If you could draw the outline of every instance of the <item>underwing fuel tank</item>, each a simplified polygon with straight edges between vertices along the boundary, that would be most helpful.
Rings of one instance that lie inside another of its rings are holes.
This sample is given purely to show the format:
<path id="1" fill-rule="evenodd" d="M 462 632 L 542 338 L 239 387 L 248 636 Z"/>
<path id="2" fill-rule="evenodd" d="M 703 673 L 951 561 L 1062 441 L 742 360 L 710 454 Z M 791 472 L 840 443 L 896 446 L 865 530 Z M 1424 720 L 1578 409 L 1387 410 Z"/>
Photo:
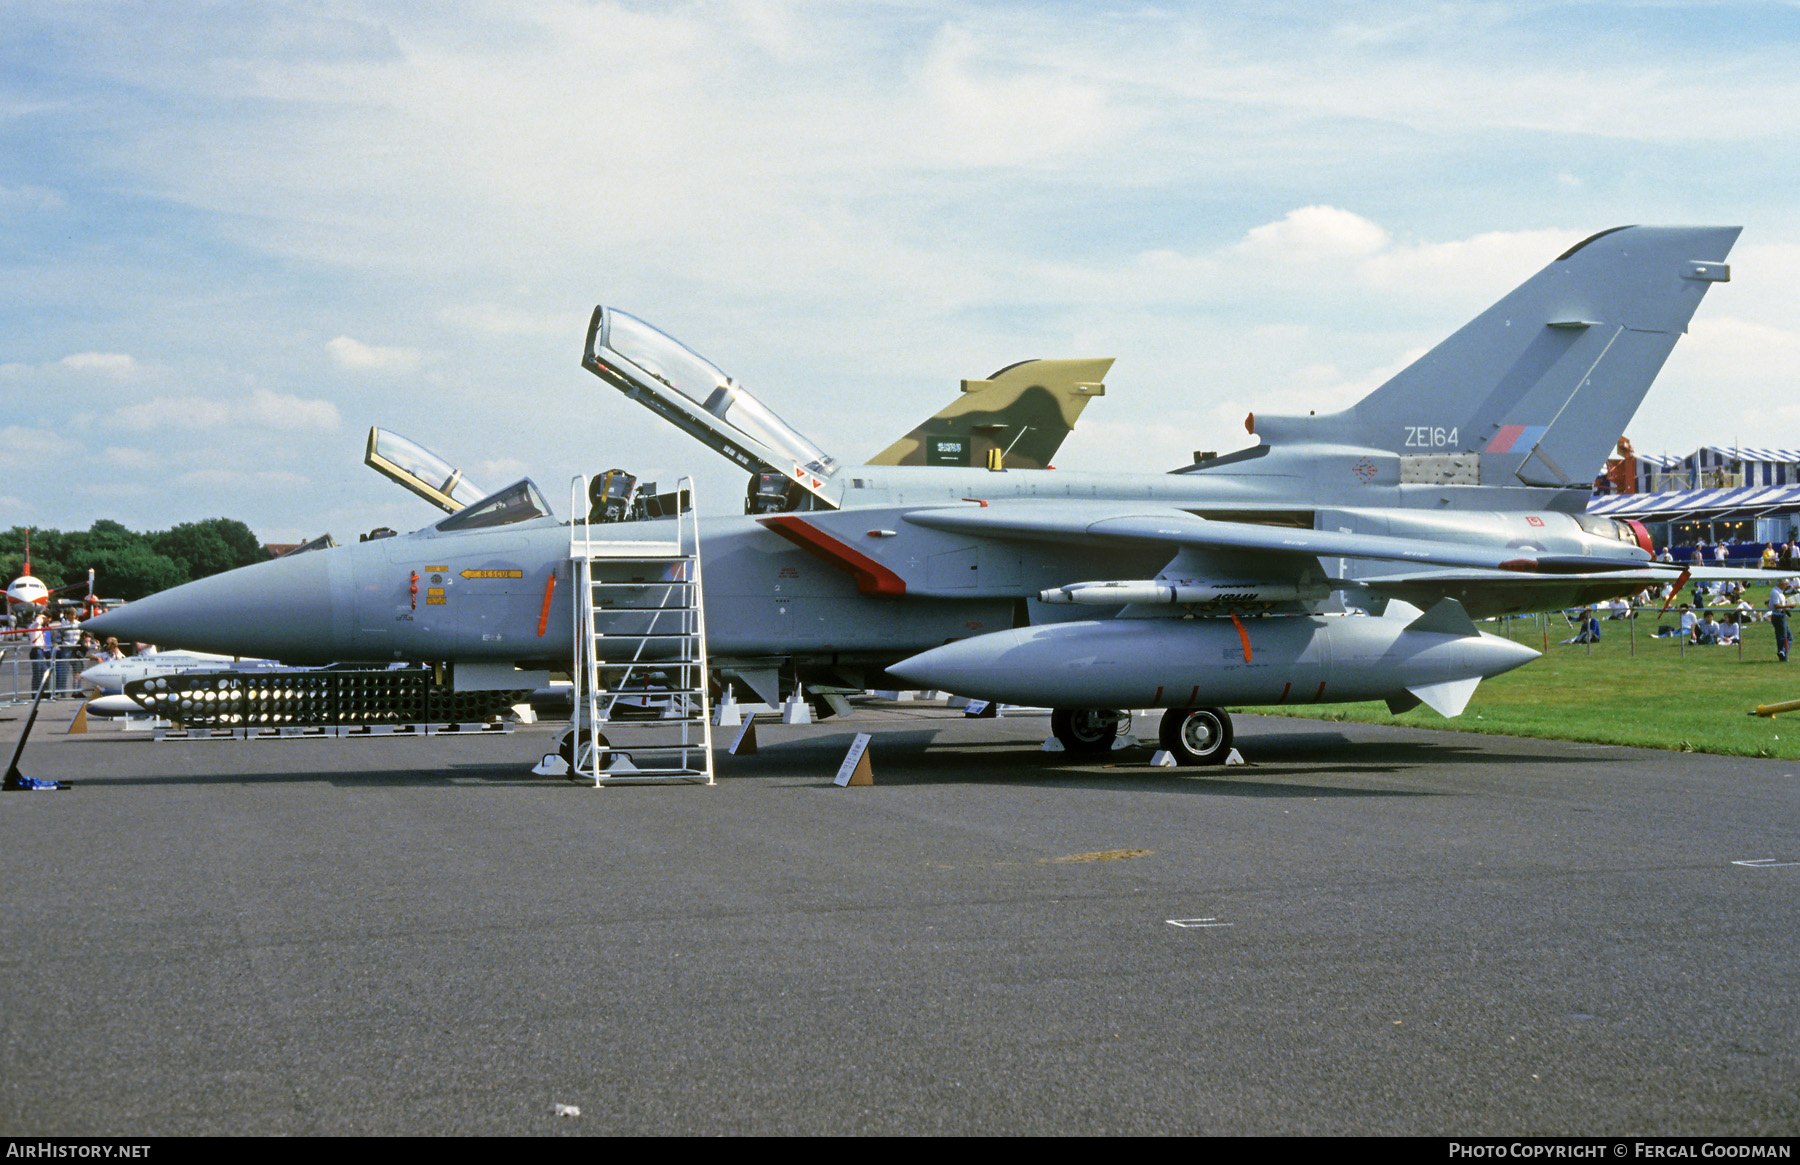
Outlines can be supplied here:
<path id="1" fill-rule="evenodd" d="M 1298 615 L 1249 618 L 1122 618 L 1068 622 L 1013 629 L 960 640 L 919 654 L 887 669 L 911 684 L 983 699 L 1050 707 L 1171 708 L 1219 705 L 1270 705 L 1385 700 L 1398 709 L 1424 702 L 1448 717 L 1460 713 L 1480 680 L 1517 668 L 1538 655 L 1533 649 L 1478 630 L 1453 600 L 1444 600 L 1425 613 L 1396 601 L 1385 615 Z"/>

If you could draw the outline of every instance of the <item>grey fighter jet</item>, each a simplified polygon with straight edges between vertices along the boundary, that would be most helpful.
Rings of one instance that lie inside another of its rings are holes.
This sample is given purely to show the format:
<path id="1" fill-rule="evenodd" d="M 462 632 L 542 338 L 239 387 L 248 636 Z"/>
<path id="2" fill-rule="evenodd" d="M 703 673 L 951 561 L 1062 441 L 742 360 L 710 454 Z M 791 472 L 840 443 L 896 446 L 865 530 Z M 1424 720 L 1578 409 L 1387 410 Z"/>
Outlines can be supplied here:
<path id="1" fill-rule="evenodd" d="M 1126 708 L 1164 708 L 1162 742 L 1182 764 L 1218 763 L 1230 751 L 1232 723 L 1221 707 L 1371 699 L 1458 714 L 1481 679 L 1524 664 L 1535 652 L 1477 629 L 1478 617 L 1592 604 L 1676 575 L 1654 563 L 1643 527 L 1585 514 L 1590 483 L 1711 284 L 1728 279 L 1727 255 L 1740 229 L 1621 227 L 1582 241 L 1356 405 L 1332 416 L 1253 416 L 1245 423 L 1260 444 L 1163 473 L 1079 473 L 1008 467 L 998 449 L 987 466 L 845 465 L 796 431 L 712 363 L 649 324 L 608 306 L 595 309 L 582 362 L 591 372 L 751 473 L 744 515 L 700 518 L 705 643 L 714 678 L 776 696 L 805 685 L 923 687 L 1053 707 L 1053 731 L 1071 751 L 1106 749 Z M 557 520 L 533 483 L 523 480 L 412 534 L 301 555 L 190 583 L 93 620 L 94 633 L 291 662 L 424 660 L 450 662 L 458 686 L 534 686 L 499 673 L 569 668 L 573 652 L 571 525 Z M 668 518 L 587 526 L 579 537 L 628 543 L 670 539 Z M 601 612 L 629 643 L 634 611 Z M 643 635 L 636 654 L 654 660 L 659 644 Z"/>

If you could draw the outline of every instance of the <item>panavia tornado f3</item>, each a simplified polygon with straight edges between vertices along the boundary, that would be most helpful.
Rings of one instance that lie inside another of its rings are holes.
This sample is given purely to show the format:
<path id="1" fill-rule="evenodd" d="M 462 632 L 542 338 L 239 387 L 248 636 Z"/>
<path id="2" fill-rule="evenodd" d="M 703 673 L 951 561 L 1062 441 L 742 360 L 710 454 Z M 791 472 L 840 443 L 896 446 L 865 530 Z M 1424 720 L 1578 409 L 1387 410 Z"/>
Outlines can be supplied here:
<path id="1" fill-rule="evenodd" d="M 1161 473 L 1078 473 L 1008 465 L 1006 442 L 965 416 L 934 462 L 929 424 L 879 464 L 840 464 L 707 360 L 649 324 L 609 306 L 594 310 L 583 366 L 751 473 L 743 515 L 698 518 L 706 655 L 714 682 L 746 686 L 772 702 L 799 687 L 926 688 L 1053 708 L 1053 732 L 1073 752 L 1107 749 L 1126 709 L 1165 708 L 1161 740 L 1181 764 L 1217 763 L 1230 751 L 1232 722 L 1222 707 L 1369 700 L 1459 714 L 1480 680 L 1524 664 L 1537 653 L 1475 627 L 1479 617 L 1593 604 L 1678 574 L 1655 564 L 1642 526 L 1585 514 L 1591 482 L 1710 286 L 1730 277 L 1725 261 L 1739 227 L 1609 229 L 1578 244 L 1360 402 L 1333 416 L 1250 416 L 1256 446 Z M 95 634 L 300 663 L 412 660 L 452 663 L 457 686 L 532 688 L 516 671 L 568 670 L 575 651 L 569 523 L 556 520 L 537 487 L 525 479 L 412 534 L 301 554 L 187 584 L 91 621 Z M 605 511 L 598 482 L 583 538 L 623 544 L 669 538 L 675 519 L 624 506 Z M 1099 380 L 1109 361 L 1044 362 L 1068 383 Z M 1043 391 L 1029 365 L 1004 371 L 1021 394 Z M 632 611 L 602 611 L 631 646 Z M 645 634 L 632 650 L 652 660 L 662 648 Z"/>

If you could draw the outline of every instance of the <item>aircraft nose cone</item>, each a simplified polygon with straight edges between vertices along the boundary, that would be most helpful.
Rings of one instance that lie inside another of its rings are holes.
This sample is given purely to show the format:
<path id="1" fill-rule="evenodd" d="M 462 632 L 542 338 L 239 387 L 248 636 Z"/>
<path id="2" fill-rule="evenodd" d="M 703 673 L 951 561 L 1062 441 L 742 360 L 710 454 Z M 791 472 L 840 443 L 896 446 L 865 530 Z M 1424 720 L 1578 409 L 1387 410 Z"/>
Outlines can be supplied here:
<path id="1" fill-rule="evenodd" d="M 335 655 L 330 551 L 317 551 L 253 565 L 195 581 L 143 598 L 88 621 L 84 626 L 97 635 L 176 648 L 243 656 L 274 658 L 296 663 L 331 662 Z"/>

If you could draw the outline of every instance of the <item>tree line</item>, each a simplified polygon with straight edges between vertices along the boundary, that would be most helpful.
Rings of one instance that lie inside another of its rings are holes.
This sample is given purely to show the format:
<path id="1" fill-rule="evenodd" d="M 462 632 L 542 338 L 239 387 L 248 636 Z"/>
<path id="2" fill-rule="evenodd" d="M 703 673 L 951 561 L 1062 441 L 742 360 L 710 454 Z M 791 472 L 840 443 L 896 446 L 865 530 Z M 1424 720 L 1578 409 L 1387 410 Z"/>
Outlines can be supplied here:
<path id="1" fill-rule="evenodd" d="M 31 573 L 51 589 L 84 582 L 89 568 L 95 570 L 95 593 L 100 598 L 133 600 L 186 582 L 268 559 L 268 553 L 245 523 L 232 519 L 217 518 L 199 522 L 182 523 L 164 531 L 137 533 L 112 520 L 98 520 L 86 531 L 30 530 Z M 0 535 L 0 586 L 19 576 L 25 562 L 26 528 L 16 526 Z M 62 597 L 79 597 L 81 588 Z"/>

